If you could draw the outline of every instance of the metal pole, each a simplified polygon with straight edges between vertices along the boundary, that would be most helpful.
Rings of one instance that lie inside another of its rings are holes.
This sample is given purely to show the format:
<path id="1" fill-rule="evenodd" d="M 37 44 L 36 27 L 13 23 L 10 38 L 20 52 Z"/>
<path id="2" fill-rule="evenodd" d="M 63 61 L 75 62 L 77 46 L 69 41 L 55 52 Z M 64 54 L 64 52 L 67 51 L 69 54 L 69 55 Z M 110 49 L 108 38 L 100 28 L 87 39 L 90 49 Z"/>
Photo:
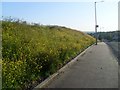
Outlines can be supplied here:
<path id="1" fill-rule="evenodd" d="M 97 20 L 96 7 L 96 1 L 95 3 L 95 32 L 96 42 L 96 46 L 97 44 Z"/>

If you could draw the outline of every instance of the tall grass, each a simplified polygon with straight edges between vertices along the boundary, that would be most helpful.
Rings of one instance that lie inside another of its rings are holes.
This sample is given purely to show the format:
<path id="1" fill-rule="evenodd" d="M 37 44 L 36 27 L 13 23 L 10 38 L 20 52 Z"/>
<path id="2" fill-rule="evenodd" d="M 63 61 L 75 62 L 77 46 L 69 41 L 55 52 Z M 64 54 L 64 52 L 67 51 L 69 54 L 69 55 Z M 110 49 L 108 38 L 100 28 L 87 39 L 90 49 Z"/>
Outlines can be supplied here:
<path id="1" fill-rule="evenodd" d="M 3 21 L 2 24 L 2 57 L 3 55 L 2 68 L 3 88 L 12 88 L 19 89 L 17 88 L 23 89 L 30 88 L 30 86 L 35 84 L 38 80 L 41 81 L 47 77 L 55 72 L 68 62 L 79 53 L 89 46 L 93 44 L 96 40 L 92 37 L 79 31 L 76 31 L 65 27 L 55 26 L 34 25 L 30 25 L 23 23 L 13 22 L 7 21 Z"/>

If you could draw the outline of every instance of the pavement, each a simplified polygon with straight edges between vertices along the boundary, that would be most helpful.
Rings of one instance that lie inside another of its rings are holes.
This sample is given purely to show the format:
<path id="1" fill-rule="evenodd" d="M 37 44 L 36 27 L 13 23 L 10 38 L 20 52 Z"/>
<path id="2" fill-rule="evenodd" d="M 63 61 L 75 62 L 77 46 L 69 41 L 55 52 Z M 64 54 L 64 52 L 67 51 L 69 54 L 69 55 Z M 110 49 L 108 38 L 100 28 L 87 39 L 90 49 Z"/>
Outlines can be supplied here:
<path id="1" fill-rule="evenodd" d="M 118 63 L 115 57 L 112 53 L 108 46 L 103 42 L 99 43 L 97 44 L 99 45 L 94 45 L 88 49 L 85 53 L 78 57 L 78 60 L 73 64 L 66 69 L 60 74 L 55 77 L 46 87 L 47 88 L 118 88 Z"/>

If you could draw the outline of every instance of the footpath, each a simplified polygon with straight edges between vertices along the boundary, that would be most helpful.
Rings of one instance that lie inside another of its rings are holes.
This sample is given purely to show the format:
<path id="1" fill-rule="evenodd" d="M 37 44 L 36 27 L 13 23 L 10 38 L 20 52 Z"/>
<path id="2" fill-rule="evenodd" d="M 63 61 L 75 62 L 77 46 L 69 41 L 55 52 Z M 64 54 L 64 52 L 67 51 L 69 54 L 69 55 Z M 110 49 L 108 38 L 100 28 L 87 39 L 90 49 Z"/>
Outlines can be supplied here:
<path id="1" fill-rule="evenodd" d="M 101 42 L 97 44 L 99 45 L 94 45 L 92 46 L 83 53 L 85 54 L 80 55 L 74 63 L 75 64 L 73 64 L 67 68 L 61 73 L 54 78 L 49 84 L 47 84 L 46 88 L 118 88 L 118 63 L 116 59 L 110 50 L 108 46 L 103 42 Z M 38 86 L 37 88 L 39 88 Z"/>

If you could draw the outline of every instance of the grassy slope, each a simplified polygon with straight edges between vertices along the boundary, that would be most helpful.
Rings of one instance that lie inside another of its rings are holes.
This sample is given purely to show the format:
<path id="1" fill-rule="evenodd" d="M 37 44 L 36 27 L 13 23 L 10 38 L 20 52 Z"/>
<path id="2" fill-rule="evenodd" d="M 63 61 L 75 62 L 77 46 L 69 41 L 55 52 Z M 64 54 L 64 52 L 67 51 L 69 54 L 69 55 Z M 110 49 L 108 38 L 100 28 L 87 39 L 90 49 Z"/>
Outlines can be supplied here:
<path id="1" fill-rule="evenodd" d="M 29 88 L 30 85 L 36 83 L 37 79 L 42 80 L 42 79 L 47 77 L 51 74 L 55 72 L 69 61 L 79 53 L 89 46 L 90 45 L 94 43 L 95 39 L 92 37 L 88 35 L 81 32 L 70 29 L 64 27 L 54 26 L 39 26 L 23 24 L 12 22 L 5 22 L 5 20 L 2 24 L 2 44 L 3 48 L 2 52 L 3 58 L 3 87 L 6 88 L 14 88 L 12 87 L 21 88 Z"/>
<path id="2" fill-rule="evenodd" d="M 2 32 L 1 25 L 1 21 L 0 23 L 0 90 L 2 89 Z"/>

